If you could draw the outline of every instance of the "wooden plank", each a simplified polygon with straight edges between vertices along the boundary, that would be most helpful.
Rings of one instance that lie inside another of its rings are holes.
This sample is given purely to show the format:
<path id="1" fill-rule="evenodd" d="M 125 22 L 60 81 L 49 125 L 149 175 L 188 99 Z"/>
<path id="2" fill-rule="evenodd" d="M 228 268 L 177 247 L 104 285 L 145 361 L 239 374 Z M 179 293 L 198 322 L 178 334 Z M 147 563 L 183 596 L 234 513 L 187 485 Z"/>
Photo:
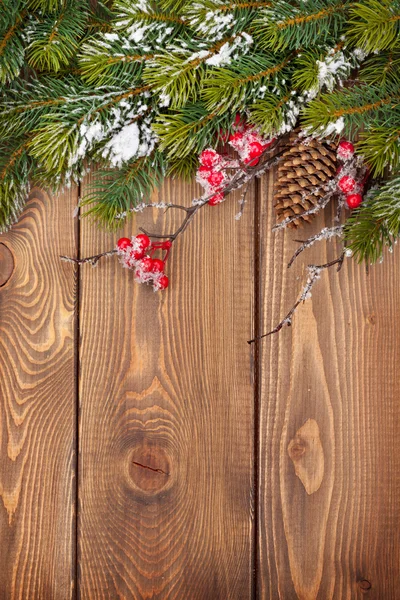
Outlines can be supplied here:
<path id="1" fill-rule="evenodd" d="M 74 355 L 74 310 L 75 280 L 73 267 L 60 261 L 59 254 L 75 254 L 75 224 L 72 218 L 73 208 L 77 201 L 77 193 L 75 189 L 53 199 L 40 189 L 34 189 L 20 222 L 0 238 L 0 441 L 1 452 L 0 473 L 0 598 L 10 600 L 26 600 L 68 599 L 73 597 L 75 540 L 74 535 L 74 436 L 75 416 Z"/>
<path id="2" fill-rule="evenodd" d="M 253 409 L 252 351 L 246 342 L 252 331 L 253 297 L 253 204 L 250 199 L 241 222 L 234 221 L 238 196 L 217 207 L 205 207 L 176 242 L 167 268 L 171 283 L 167 292 L 153 293 L 152 289 L 135 283 L 131 272 L 120 267 L 114 258 L 106 260 L 94 269 L 82 266 L 81 347 L 80 585 L 82 598 L 200 600 L 215 598 L 246 600 L 251 597 L 252 577 Z M 113 247 L 117 236 L 101 234 L 83 219 L 82 224 L 82 257 Z M 132 223 L 124 230 L 127 235 L 137 232 L 137 225 L 146 223 L 153 231 L 172 228 L 183 215 L 172 210 L 163 218 L 158 211 L 140 217 L 138 224 Z M 166 184 L 157 198 L 187 205 L 199 190 L 175 181 Z"/>
<path id="3" fill-rule="evenodd" d="M 299 308 L 291 328 L 286 328 L 260 345 L 261 365 L 261 400 L 260 405 L 258 597 L 264 599 L 339 600 L 364 597 L 379 600 L 398 597 L 400 549 L 399 529 L 400 511 L 400 475 L 397 449 L 400 432 L 399 405 L 400 274 L 397 266 L 400 254 L 397 248 L 394 258 L 388 254 L 383 264 L 373 267 L 369 276 L 351 260 L 346 261 L 341 272 L 325 272 L 313 290 L 311 299 Z M 341 252 L 335 241 L 318 245 L 304 253 L 288 272 L 286 265 L 297 245 L 292 239 L 311 236 L 333 220 L 329 211 L 299 233 L 288 232 L 273 234 L 272 176 L 262 183 L 261 226 L 261 266 L 263 310 L 261 330 L 270 330 L 289 310 L 301 289 L 307 264 L 332 260 Z"/>

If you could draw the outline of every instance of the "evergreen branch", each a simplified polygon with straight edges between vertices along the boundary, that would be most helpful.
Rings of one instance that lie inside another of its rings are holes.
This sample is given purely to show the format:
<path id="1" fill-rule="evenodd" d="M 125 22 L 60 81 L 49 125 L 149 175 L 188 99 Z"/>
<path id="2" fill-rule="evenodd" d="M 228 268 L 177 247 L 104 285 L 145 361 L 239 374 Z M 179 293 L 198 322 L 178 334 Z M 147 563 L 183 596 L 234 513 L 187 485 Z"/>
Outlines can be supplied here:
<path id="1" fill-rule="evenodd" d="M 14 21 L 7 31 L 3 32 L 3 35 L 0 41 L 0 82 L 4 84 L 11 81 L 18 76 L 23 64 L 25 52 L 25 45 L 22 33 L 25 25 L 25 19 L 27 15 L 27 11 L 23 11 L 14 15 Z"/>
<path id="2" fill-rule="evenodd" d="M 233 112 L 240 110 L 248 103 L 264 96 L 268 89 L 271 93 L 275 86 L 280 86 L 279 75 L 283 81 L 289 77 L 289 72 L 285 69 L 295 54 L 291 53 L 278 61 L 276 56 L 272 54 L 263 56 L 257 55 L 248 55 L 244 57 L 237 63 L 228 68 L 222 68 L 209 73 L 204 82 L 202 97 L 208 109 L 222 113 L 229 110 Z"/>
<path id="3" fill-rule="evenodd" d="M 32 35 L 32 40 L 27 49 L 28 59 L 29 64 L 34 68 L 40 71 L 52 71 L 56 73 L 63 67 L 69 64 L 70 60 L 74 55 L 78 46 L 79 40 L 83 35 L 87 21 L 87 12 L 84 4 L 78 3 L 74 0 L 68 0 L 58 12 L 45 15 L 43 19 L 37 24 Z"/>
<path id="4" fill-rule="evenodd" d="M 391 172 L 395 172 L 400 166 L 400 127 L 389 128 L 385 125 L 384 127 L 372 128 L 366 132 L 362 132 L 360 141 L 357 143 L 357 147 L 363 155 L 371 170 L 373 176 L 383 176 L 387 167 Z M 400 123 L 400 110 L 397 116 Z"/>
<path id="5" fill-rule="evenodd" d="M 398 80 L 398 74 L 400 71 L 400 52 L 390 51 L 386 51 L 378 54 L 374 54 L 367 59 L 363 64 L 359 74 L 359 78 L 370 85 L 377 86 L 395 85 Z"/>
<path id="6" fill-rule="evenodd" d="M 180 108 L 189 101 L 196 102 L 203 83 L 206 65 L 221 64 L 224 60 L 228 61 L 231 54 L 240 50 L 244 53 L 247 51 L 252 40 L 244 35 L 238 35 L 225 38 L 209 47 L 197 52 L 192 52 L 187 49 L 175 49 L 175 52 L 168 54 L 158 54 L 148 63 L 144 72 L 144 80 L 152 85 L 155 91 L 161 93 L 163 97 L 168 99 L 171 108 Z M 222 53 L 220 57 L 217 56 Z"/>
<path id="7" fill-rule="evenodd" d="M 27 140 L 19 138 L 9 143 L 3 144 L 0 154 L 0 232 L 6 231 L 18 218 L 25 204 L 29 189 L 29 176 L 31 168 L 31 163 L 27 151 Z"/>
<path id="8" fill-rule="evenodd" d="M 298 49 L 326 41 L 337 36 L 344 22 L 346 2 L 323 0 L 312 0 L 312 2 L 288 2 L 283 0 L 260 12 L 260 17 L 254 20 L 252 27 L 252 31 L 257 38 L 262 48 L 278 50 L 283 49 Z"/>
<path id="9" fill-rule="evenodd" d="M 128 45 L 119 39 L 108 42 L 104 40 L 104 36 L 99 39 L 93 39 L 88 43 L 82 46 L 79 62 L 82 78 L 89 84 L 99 85 L 106 84 L 117 85 L 120 80 L 127 80 L 133 77 L 138 77 L 141 73 L 145 61 L 154 58 L 154 54 L 143 52 L 141 48 L 134 45 Z"/>
<path id="10" fill-rule="evenodd" d="M 348 30 L 346 36 L 349 41 L 355 46 L 362 47 L 367 53 L 372 52 L 389 49 L 393 49 L 399 45 L 400 25 L 400 2 L 397 0 L 393 1 L 387 0 L 364 0 L 364 2 L 357 3 L 353 3 L 349 12 L 350 18 L 348 22 Z"/>
<path id="11" fill-rule="evenodd" d="M 204 147 L 214 143 L 220 130 L 228 131 L 231 126 L 230 120 L 220 116 L 216 113 L 208 113 L 200 102 L 192 105 L 186 106 L 181 110 L 171 114 L 160 115 L 156 120 L 153 126 L 154 131 L 160 137 L 160 142 L 159 147 L 161 151 L 165 151 L 169 160 L 179 159 L 183 159 L 191 154 L 198 155 Z"/>
<path id="12" fill-rule="evenodd" d="M 380 88 L 371 86 L 361 86 L 330 93 L 324 94 L 304 108 L 302 119 L 303 126 L 310 132 L 314 132 L 321 135 L 328 135 L 336 132 L 349 135 L 357 128 L 364 127 L 376 126 L 390 118 L 394 109 L 399 106 L 400 98 L 400 84 Z"/>
<path id="13" fill-rule="evenodd" d="M 383 250 L 385 246 L 391 251 L 400 234 L 400 175 L 398 174 L 380 188 L 370 190 L 361 206 L 352 212 L 351 216 L 347 219 L 344 229 L 344 236 L 349 248 L 358 262 L 364 261 L 368 264 L 373 263 L 382 258 Z"/>
<path id="14" fill-rule="evenodd" d="M 84 215 L 104 224 L 110 229 L 116 229 L 120 227 L 123 221 L 130 213 L 131 209 L 142 203 L 144 199 L 149 197 L 154 189 L 160 185 L 165 173 L 164 161 L 161 153 L 156 152 L 151 155 L 129 161 L 118 170 L 104 170 L 97 173 L 96 178 L 80 206 L 91 206 Z"/>

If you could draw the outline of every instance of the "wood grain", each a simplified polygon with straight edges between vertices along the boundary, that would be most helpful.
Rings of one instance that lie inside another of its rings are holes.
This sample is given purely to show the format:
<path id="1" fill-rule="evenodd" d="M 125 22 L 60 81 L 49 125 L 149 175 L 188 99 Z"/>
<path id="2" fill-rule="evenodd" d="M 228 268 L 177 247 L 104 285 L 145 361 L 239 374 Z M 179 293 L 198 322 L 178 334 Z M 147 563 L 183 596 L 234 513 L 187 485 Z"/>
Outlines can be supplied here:
<path id="1" fill-rule="evenodd" d="M 30 200 L 18 224 L 1 237 L 0 252 L 0 443 L 1 452 L 0 473 L 0 598 L 6 600 L 66 600 L 73 597 L 74 563 L 74 425 L 75 396 L 74 381 L 74 268 L 60 262 L 58 255 L 75 253 L 75 226 L 71 216 L 78 197 L 76 191 L 67 192 L 56 199 L 37 189 L 32 192 Z"/>
<path id="2" fill-rule="evenodd" d="M 81 267 L 81 401 L 80 518 L 80 591 L 82 599 L 102 599 L 249 600 L 253 582 L 253 407 L 252 350 L 246 342 L 253 330 L 253 204 L 250 199 L 244 216 L 239 223 L 233 219 L 238 209 L 237 197 L 217 207 L 205 207 L 176 242 L 167 268 L 171 281 L 168 291 L 157 293 L 134 282 L 131 272 L 120 267 L 112 258 L 95 268 Z M 117 237 L 98 233 L 87 221 L 82 221 L 82 256 L 114 247 Z M 198 191 L 192 186 L 169 181 L 157 197 L 187 205 Z M 182 215 L 170 210 L 165 218 L 155 211 L 139 220 L 151 230 L 170 229 Z M 131 236 L 139 224 L 131 223 L 124 232 Z"/>
<path id="3" fill-rule="evenodd" d="M 312 298 L 298 309 L 291 328 L 286 328 L 260 345 L 261 393 L 259 463 L 259 508 L 258 597 L 263 599 L 340 600 L 367 597 L 376 600 L 393 600 L 400 597 L 400 540 L 398 524 L 400 517 L 400 473 L 397 449 L 400 432 L 398 397 L 399 393 L 400 279 L 398 264 L 400 253 L 397 248 L 394 256 L 386 256 L 384 264 L 373 267 L 369 276 L 352 261 L 346 260 L 341 272 L 324 273 L 313 290 Z M 293 241 L 299 233 L 271 234 L 274 217 L 270 194 L 273 180 L 271 176 L 263 181 L 260 220 L 262 227 L 260 243 L 263 307 L 261 329 L 270 330 L 289 309 L 302 287 L 305 264 L 334 259 L 340 253 L 335 242 L 317 246 L 307 251 L 289 271 L 285 267 L 297 245 Z M 305 481 L 298 477 L 291 453 L 293 442 L 310 419 L 318 427 L 321 449 L 314 452 L 314 464 L 309 462 L 303 474 Z M 311 235 L 333 219 L 328 211 L 299 237 Z M 320 485 L 309 492 L 304 485 L 313 469 L 319 473 Z M 321 452 L 325 460 L 321 469 Z"/>

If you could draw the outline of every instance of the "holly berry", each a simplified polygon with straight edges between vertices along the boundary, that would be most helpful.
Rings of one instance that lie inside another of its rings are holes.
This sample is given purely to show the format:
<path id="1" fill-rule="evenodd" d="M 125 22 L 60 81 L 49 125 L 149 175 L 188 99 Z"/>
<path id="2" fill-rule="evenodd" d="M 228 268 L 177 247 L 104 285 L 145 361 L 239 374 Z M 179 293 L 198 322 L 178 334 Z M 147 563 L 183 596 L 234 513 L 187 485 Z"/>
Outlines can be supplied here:
<path id="1" fill-rule="evenodd" d="M 145 250 L 151 245 L 151 241 L 149 237 L 145 234 L 138 234 L 135 239 L 139 243 L 141 247 Z"/>
<path id="2" fill-rule="evenodd" d="M 139 261 L 138 266 L 142 272 L 146 273 L 151 272 L 153 263 L 153 258 L 152 260 L 149 256 L 145 256 Z"/>
<path id="3" fill-rule="evenodd" d="M 162 248 L 167 250 L 171 248 L 172 246 L 172 242 L 169 240 L 165 240 L 167 241 L 162 242 Z"/>
<path id="4" fill-rule="evenodd" d="M 221 161 L 221 157 L 215 150 L 211 149 L 205 149 L 200 155 L 199 160 L 201 165 L 210 169 L 216 165 Z"/>
<path id="5" fill-rule="evenodd" d="M 197 175 L 203 179 L 208 180 L 208 179 L 212 172 L 210 168 L 205 166 L 200 166 L 197 171 Z"/>
<path id="6" fill-rule="evenodd" d="M 123 237 L 125 238 L 120 238 L 117 243 L 117 245 L 118 249 L 122 251 L 127 249 L 128 247 L 132 246 L 132 242 L 129 238 Z"/>
<path id="7" fill-rule="evenodd" d="M 150 269 L 152 273 L 159 273 L 163 271 L 164 267 L 164 261 L 160 259 L 152 259 L 151 269 Z"/>
<path id="8" fill-rule="evenodd" d="M 338 144 L 337 156 L 343 160 L 346 160 L 351 158 L 354 154 L 355 150 L 354 146 L 351 142 L 344 140 L 343 140 Z"/>
<path id="9" fill-rule="evenodd" d="M 258 158 L 262 153 L 264 149 L 263 145 L 259 142 L 256 141 L 252 142 L 248 145 L 248 155 L 246 159 L 244 161 L 245 163 L 250 165 L 251 166 L 256 166 L 257 163 L 258 165 Z"/>
<path id="10" fill-rule="evenodd" d="M 345 175 L 339 180 L 338 185 L 341 191 L 347 193 L 353 191 L 355 187 L 356 183 L 356 181 L 350 176 Z"/>
<path id="11" fill-rule="evenodd" d="M 157 282 L 156 286 L 158 290 L 164 290 L 168 287 L 169 283 L 169 279 L 166 275 L 162 275 L 157 281 Z"/>
<path id="12" fill-rule="evenodd" d="M 222 202 L 224 198 L 224 197 L 223 193 L 219 192 L 210 198 L 208 202 L 211 206 L 214 206 Z"/>
<path id="13" fill-rule="evenodd" d="M 235 148 L 239 146 L 240 146 L 243 141 L 244 135 L 242 132 L 237 132 L 235 133 L 230 135 L 229 138 L 229 142 L 231 146 Z"/>
<path id="14" fill-rule="evenodd" d="M 353 194 L 350 194 L 346 196 L 346 201 L 349 208 L 352 209 L 359 207 L 362 202 L 363 199 L 361 194 L 357 193 Z"/>
<path id="15" fill-rule="evenodd" d="M 220 171 L 214 171 L 212 172 L 211 172 L 208 178 L 208 183 L 214 188 L 219 187 L 224 180 L 224 174 Z"/>

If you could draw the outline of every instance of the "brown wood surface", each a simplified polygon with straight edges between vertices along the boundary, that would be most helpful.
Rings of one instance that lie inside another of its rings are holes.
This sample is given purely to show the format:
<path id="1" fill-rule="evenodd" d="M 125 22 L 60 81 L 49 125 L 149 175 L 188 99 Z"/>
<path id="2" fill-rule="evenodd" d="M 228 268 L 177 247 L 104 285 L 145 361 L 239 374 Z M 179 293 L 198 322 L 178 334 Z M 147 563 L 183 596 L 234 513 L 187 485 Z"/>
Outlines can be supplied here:
<path id="1" fill-rule="evenodd" d="M 75 284 L 74 269 L 69 265 L 60 265 L 59 253 L 76 253 L 75 225 L 71 217 L 77 198 L 77 190 L 64 193 L 56 199 L 35 188 L 20 221 L 12 230 L 0 238 L 0 483 L 0 599 L 5 600 L 71 599 L 74 595 L 75 565 L 75 536 L 74 529 L 75 495 L 74 483 L 75 447 L 74 314 Z"/>
<path id="2" fill-rule="evenodd" d="M 172 284 L 164 293 L 153 293 L 152 288 L 134 283 L 131 271 L 119 267 L 114 257 L 94 268 L 81 268 L 81 375 L 80 544 L 80 581 L 82 598 L 138 600 L 148 598 L 184 600 L 251 598 L 252 581 L 253 491 L 253 383 L 250 348 L 246 342 L 253 320 L 253 201 L 240 224 L 233 218 L 239 207 L 234 198 L 220 207 L 206 207 L 175 244 L 167 268 Z M 81 225 L 81 253 L 87 256 L 115 244 L 115 237 L 100 234 L 85 220 Z M 195 188 L 175 182 L 165 185 L 158 198 L 187 205 L 195 195 Z M 157 211 L 138 219 L 152 230 L 172 228 L 182 214 L 170 210 L 166 219 Z M 138 223 L 130 223 L 125 232 L 131 235 L 137 231 Z"/>
<path id="3" fill-rule="evenodd" d="M 113 256 L 94 267 L 82 266 L 76 281 L 73 266 L 59 261 L 58 254 L 85 256 L 112 248 L 118 235 L 105 234 L 84 219 L 79 224 L 70 217 L 78 195 L 72 191 L 55 200 L 36 189 L 19 224 L 0 239 L 0 445 L 0 600 L 143 600 L 350 600 L 354 599 L 395 600 L 400 599 L 400 477 L 397 453 L 400 431 L 399 383 L 400 297 L 399 250 L 371 269 L 370 275 L 348 259 L 340 273 L 324 272 L 310 300 L 298 309 L 292 326 L 252 347 L 245 340 L 274 326 L 287 311 L 302 288 L 306 264 L 334 258 L 338 252 L 335 241 L 310 248 L 289 271 L 285 266 L 295 248 L 294 238 L 307 236 L 333 220 L 329 211 L 303 232 L 273 234 L 272 175 L 254 185 L 242 220 L 233 220 L 239 206 L 233 197 L 221 206 L 204 208 L 174 246 L 167 268 L 172 285 L 161 294 L 134 282 L 131 272 L 120 267 Z M 149 212 L 128 224 L 124 233 L 131 236 L 141 224 L 153 230 L 172 229 L 182 214 Z M 155 198 L 188 204 L 196 191 L 194 186 L 168 181 Z M 79 464 L 74 454 L 79 442 Z"/>
<path id="4" fill-rule="evenodd" d="M 260 344 L 260 399 L 258 527 L 258 597 L 264 599 L 341 600 L 365 597 L 376 600 L 397 600 L 400 596 L 400 475 L 397 448 L 400 437 L 400 345 L 400 282 L 399 269 L 400 253 L 398 247 L 394 256 L 386 255 L 384 263 L 371 268 L 369 277 L 363 268 L 347 258 L 340 273 L 324 272 L 312 291 L 312 298 L 299 308 L 292 326 Z M 260 210 L 262 294 L 261 330 L 269 330 L 285 315 L 302 288 L 307 263 L 320 264 L 338 257 L 340 250 L 335 241 L 308 249 L 289 270 L 285 267 L 297 246 L 293 239 L 304 237 L 304 232 L 270 234 L 274 219 L 269 198 L 274 180 L 271 175 L 262 182 Z M 307 230 L 307 236 L 334 222 L 328 209 Z"/>

